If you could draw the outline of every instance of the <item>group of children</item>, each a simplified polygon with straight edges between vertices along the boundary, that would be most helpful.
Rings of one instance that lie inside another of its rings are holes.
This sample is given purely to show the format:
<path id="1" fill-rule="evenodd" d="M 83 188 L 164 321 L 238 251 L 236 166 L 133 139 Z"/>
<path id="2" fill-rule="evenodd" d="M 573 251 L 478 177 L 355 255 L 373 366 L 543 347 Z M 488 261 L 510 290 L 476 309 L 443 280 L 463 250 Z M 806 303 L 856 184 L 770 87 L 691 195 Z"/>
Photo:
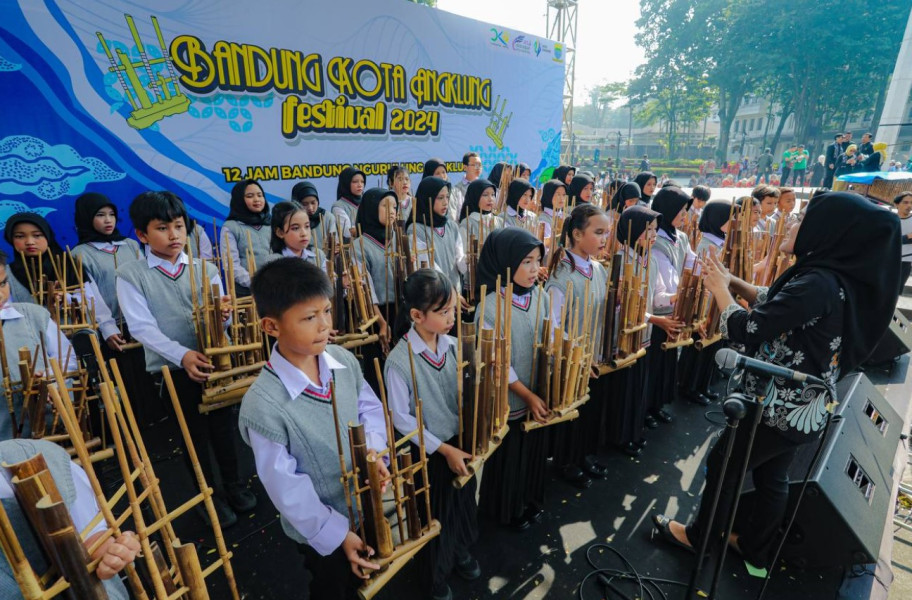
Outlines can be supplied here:
<path id="1" fill-rule="evenodd" d="M 331 209 L 322 208 L 315 184 L 298 182 L 287 199 L 270 208 L 260 183 L 245 179 L 231 190 L 230 211 L 215 245 L 234 281 L 225 281 L 210 262 L 214 245 L 177 196 L 168 191 L 140 193 L 129 208 L 133 231 L 145 250 L 117 230 L 117 205 L 98 193 L 83 194 L 75 203 L 79 245 L 72 251 L 81 261 L 108 354 L 138 373 L 130 391 L 144 398 L 141 374 L 160 383 L 162 366 L 169 366 L 191 433 L 203 448 L 199 455 L 206 480 L 216 488 L 216 509 L 223 528 L 256 505 L 256 497 L 240 477 L 235 431 L 251 449 L 259 478 L 282 517 L 283 530 L 298 544 L 313 575 L 311 598 L 353 598 L 358 582 L 379 565 L 349 522 L 339 473 L 336 428 L 347 423 L 364 423 L 369 449 L 380 452 L 388 442 L 373 359 L 380 359 L 395 432 L 403 436 L 416 427 L 416 398 L 422 398 L 432 511 L 443 527 L 428 554 L 430 596 L 444 600 L 452 595 L 446 580 L 452 572 L 469 579 L 480 576 L 480 567 L 469 551 L 478 536 L 477 512 L 521 531 L 542 520 L 549 456 L 566 479 L 583 490 L 609 473 L 597 454 L 604 443 L 634 457 L 646 446 L 645 430 L 673 420 L 664 407 L 679 393 L 698 403 L 708 402 L 711 352 L 663 351 L 660 344 L 684 326 L 672 317 L 682 270 L 696 258 L 682 226 L 686 219 L 697 220 L 702 236 L 697 252 L 723 245 L 729 225 L 731 203 L 709 200 L 709 190 L 698 186 L 690 196 L 674 185 L 656 189 L 654 174 L 615 186 L 600 209 L 591 176 L 561 165 L 538 195 L 539 213 L 530 211 L 536 192 L 529 166 L 500 163 L 483 179 L 477 153 L 462 158 L 466 177 L 453 186 L 442 161 L 431 159 L 413 196 L 404 167 L 390 168 L 387 188 L 365 188 L 366 174 L 350 166 L 341 173 Z M 477 478 L 458 490 L 451 479 L 466 475 L 469 456 L 454 443 L 458 425 L 456 314 L 493 326 L 498 295 L 510 311 L 509 432 Z M 193 311 L 206 287 L 228 285 L 237 296 L 253 294 L 263 331 L 275 340 L 270 360 L 246 394 L 239 410 L 221 409 L 200 415 L 201 387 L 215 368 L 198 346 Z M 4 235 L 17 254 L 10 266 L 0 265 L 0 294 L 2 318 L 8 362 L 14 363 L 15 348 L 43 345 L 49 358 L 71 356 L 48 311 L 34 304 L 35 273 L 50 274 L 62 252 L 44 218 L 29 213 L 9 219 Z M 550 412 L 535 387 L 532 350 L 547 317 L 556 330 L 562 317 L 583 328 L 582 314 L 562 310 L 567 303 L 592 306 L 593 345 L 589 399 L 575 421 L 524 431 L 520 424 L 528 418 L 546 423 Z M 648 270 L 646 357 L 623 369 L 601 374 L 607 282 L 611 275 L 603 264 L 611 247 Z M 350 280 L 340 287 L 328 278 L 333 251 L 328 239 L 347 245 L 369 279 L 379 343 L 359 349 L 360 359 L 334 342 L 332 298 L 350 292 Z M 760 186 L 753 197 L 759 201 L 758 231 L 792 212 L 794 192 Z M 399 282 L 394 262 L 402 234 L 409 240 L 414 272 Z M 477 299 L 483 285 L 487 292 L 484 315 L 467 301 L 469 286 Z M 472 278 L 468 278 L 467 248 L 476 241 L 480 246 Z M 501 181 L 507 168 L 514 174 L 501 199 Z M 142 343 L 140 350 L 121 352 L 127 339 Z M 4 420 L 0 438 L 14 437 L 10 423 Z"/>

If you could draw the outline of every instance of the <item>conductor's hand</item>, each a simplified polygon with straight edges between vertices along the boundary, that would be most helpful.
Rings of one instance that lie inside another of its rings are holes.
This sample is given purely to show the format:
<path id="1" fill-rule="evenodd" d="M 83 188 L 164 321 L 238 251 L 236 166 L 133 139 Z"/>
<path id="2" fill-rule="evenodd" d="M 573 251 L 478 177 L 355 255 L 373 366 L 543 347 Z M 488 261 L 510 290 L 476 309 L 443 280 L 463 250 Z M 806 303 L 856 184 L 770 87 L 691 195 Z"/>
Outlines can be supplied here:
<path id="1" fill-rule="evenodd" d="M 360 579 L 366 580 L 370 575 L 364 571 L 375 571 L 380 569 L 380 565 L 362 558 L 362 556 L 370 557 L 374 555 L 374 550 L 367 545 L 358 535 L 349 530 L 342 543 L 342 549 L 347 559 L 350 563 L 352 572 Z"/>
<path id="2" fill-rule="evenodd" d="M 448 466 L 453 473 L 460 476 L 467 476 L 470 474 L 465 461 L 471 459 L 471 455 L 452 445 L 444 443 L 439 446 L 438 450 L 445 458 Z"/>
<path id="3" fill-rule="evenodd" d="M 703 263 L 704 285 L 714 296 L 718 296 L 722 292 L 728 290 L 731 279 L 731 275 L 725 266 L 721 262 L 716 254 L 715 249 L 711 249 L 707 259 Z"/>
<path id="4" fill-rule="evenodd" d="M 107 580 L 112 578 L 129 564 L 133 562 L 136 556 L 140 551 L 140 544 L 134 532 L 126 531 L 116 538 L 108 538 L 92 555 L 92 560 L 100 560 L 97 568 L 96 574 L 100 580 Z M 86 545 L 90 546 L 94 538 L 104 533 L 99 533 L 85 541 Z"/>
<path id="5" fill-rule="evenodd" d="M 184 368 L 191 380 L 200 383 L 207 381 L 213 368 L 211 363 L 205 355 L 199 352 L 191 350 L 185 353 L 181 361 L 181 366 Z"/>

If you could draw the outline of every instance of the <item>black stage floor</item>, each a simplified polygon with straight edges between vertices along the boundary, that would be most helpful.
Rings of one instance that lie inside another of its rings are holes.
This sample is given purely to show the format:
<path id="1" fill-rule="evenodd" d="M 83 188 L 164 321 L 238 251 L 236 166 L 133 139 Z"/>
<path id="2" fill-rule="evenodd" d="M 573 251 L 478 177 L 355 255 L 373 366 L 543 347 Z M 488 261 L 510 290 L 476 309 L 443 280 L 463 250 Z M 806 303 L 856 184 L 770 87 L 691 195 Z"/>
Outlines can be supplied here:
<path id="1" fill-rule="evenodd" d="M 606 448 L 602 457 L 612 470 L 607 481 L 594 481 L 591 488 L 581 492 L 554 476 L 549 482 L 545 521 L 524 532 L 515 532 L 481 521 L 481 538 L 474 550 L 484 573 L 478 581 L 466 582 L 453 578 L 451 584 L 456 599 L 506 598 L 579 598 L 579 584 L 594 567 L 621 569 L 622 563 L 609 548 L 621 553 L 641 575 L 687 583 L 695 557 L 652 539 L 651 516 L 659 511 L 686 522 L 696 509 L 703 483 L 703 460 L 723 419 L 718 402 L 706 408 L 677 401 L 669 407 L 676 421 L 647 432 L 648 445 L 640 459 L 632 459 Z M 275 510 L 254 475 L 250 482 L 260 501 L 257 509 L 224 532 L 230 549 L 234 552 L 233 566 L 242 597 L 252 599 L 306 598 L 307 572 L 295 545 L 283 535 Z M 784 566 L 773 577 L 765 598 L 772 600 L 833 599 L 843 577 L 842 567 L 803 571 Z M 184 473 L 183 462 L 173 449 L 177 439 L 170 420 L 164 419 L 147 428 L 150 450 L 158 456 L 155 467 L 164 487 L 166 501 L 172 507 L 188 497 L 189 479 Z M 718 599 L 755 598 L 763 580 L 750 577 L 743 563 L 729 554 L 719 588 Z M 216 553 L 195 515 L 189 514 L 176 525 L 179 536 L 200 545 L 200 559 L 205 565 Z M 379 596 L 384 599 L 408 600 L 422 598 L 416 588 L 415 563 L 407 566 Z M 908 378 L 908 357 L 890 373 L 872 372 L 868 374 L 883 392 L 887 383 L 901 387 Z M 603 588 L 591 578 L 582 591 L 582 599 L 606 598 Z M 223 579 L 218 574 L 211 579 L 212 598 L 227 598 Z M 684 588 L 669 584 L 662 586 L 667 598 L 684 598 Z M 622 585 L 626 597 L 636 598 L 636 586 Z M 247 451 L 246 468 L 252 473 L 252 459 Z"/>

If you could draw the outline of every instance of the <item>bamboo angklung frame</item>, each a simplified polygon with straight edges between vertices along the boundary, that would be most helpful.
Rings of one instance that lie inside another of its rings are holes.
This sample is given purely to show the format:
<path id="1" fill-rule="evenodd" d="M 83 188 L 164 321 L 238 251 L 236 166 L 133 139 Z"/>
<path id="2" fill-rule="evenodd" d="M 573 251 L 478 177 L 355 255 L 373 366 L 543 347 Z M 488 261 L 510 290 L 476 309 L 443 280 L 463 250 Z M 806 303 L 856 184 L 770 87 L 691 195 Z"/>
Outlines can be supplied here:
<path id="1" fill-rule="evenodd" d="M 341 230 L 341 224 L 337 222 L 339 230 L 333 240 L 335 254 L 331 263 L 332 279 L 335 279 L 335 296 L 333 302 L 333 313 L 334 325 L 338 332 L 334 343 L 350 350 L 379 341 L 379 334 L 368 331 L 379 321 L 380 315 L 375 313 L 371 290 L 370 279 L 364 271 L 364 266 L 355 259 L 354 243 L 364 243 L 359 241 L 360 236 L 355 236 L 345 242 Z M 354 234 L 359 232 L 353 228 Z"/>
<path id="2" fill-rule="evenodd" d="M 512 298 L 512 283 L 509 283 L 505 294 L 495 293 L 495 323 L 493 328 L 484 320 L 487 286 L 480 287 L 479 323 L 466 324 L 462 320 L 461 311 L 457 310 L 457 408 L 459 419 L 458 447 L 472 456 L 467 463 L 468 475 L 453 477 L 453 487 L 461 488 L 472 479 L 484 463 L 500 445 L 509 430 L 509 403 L 508 399 L 509 369 L 502 367 L 511 363 L 511 335 L 512 311 L 507 303 L 506 297 Z M 500 278 L 495 286 L 500 289 Z"/>
<path id="3" fill-rule="evenodd" d="M 39 269 L 36 274 L 29 269 L 29 261 L 23 252 L 19 255 L 25 270 L 30 293 L 37 304 L 46 308 L 57 325 L 59 332 L 68 337 L 77 331 L 85 329 L 98 330 L 98 324 L 96 320 L 94 299 L 90 300 L 86 298 L 84 273 L 81 258 L 76 259 L 68 252 L 64 252 L 59 258 L 49 254 L 48 257 L 53 268 L 54 273 L 44 273 L 41 256 L 31 264 Z M 66 285 L 68 269 L 72 269 L 76 276 L 77 284 Z"/>
<path id="4" fill-rule="evenodd" d="M 151 459 L 146 449 L 116 362 L 110 360 L 110 372 L 102 358 L 97 340 L 92 341 L 100 369 L 102 399 L 115 448 L 117 461 L 124 482 L 110 498 L 106 497 L 93 468 L 86 465 L 87 450 L 76 435 L 78 431 L 71 406 L 61 398 L 57 390 L 63 378 L 56 360 L 50 361 L 56 382 L 50 388 L 51 397 L 62 416 L 77 453 L 83 464 L 101 512 L 87 527 L 88 532 L 103 518 L 109 529 L 90 549 L 90 554 L 109 537 L 120 535 L 124 524 L 131 521 L 143 551 L 145 585 L 133 565 L 127 566 L 127 579 L 134 594 L 140 599 L 168 600 L 180 597 L 203 600 L 209 597 L 204 580 L 221 568 L 224 572 L 233 600 L 239 599 L 230 559 L 233 554 L 227 550 L 212 500 L 212 489 L 207 485 L 198 461 L 195 448 L 178 401 L 168 367 L 163 367 L 164 383 L 170 395 L 186 450 L 193 465 L 194 475 L 200 492 L 170 512 L 165 505 Z M 218 558 L 204 568 L 200 567 L 193 543 L 181 543 L 173 528 L 173 521 L 199 504 L 204 505 L 212 525 Z M 152 538 L 156 533 L 161 539 L 161 547 Z M 155 521 L 147 524 L 145 520 L 151 514 Z"/>
<path id="5" fill-rule="evenodd" d="M 207 260 L 200 259 L 200 289 L 197 291 L 197 280 L 191 251 L 188 267 L 193 314 L 199 351 L 207 356 L 212 362 L 214 369 L 203 386 L 202 401 L 198 409 L 203 413 L 239 403 L 267 361 L 270 349 L 261 328 L 254 301 L 252 296 L 238 297 L 234 283 L 234 263 L 230 260 L 221 261 L 227 269 L 224 280 L 228 282 L 227 293 L 230 318 L 227 332 L 221 317 L 222 299 L 218 285 L 212 285 L 206 275 Z M 248 272 L 253 276 L 256 267 L 252 253 L 248 247 L 247 260 Z"/>
<path id="6" fill-rule="evenodd" d="M 412 351 L 408 345 L 413 388 L 415 395 L 417 429 L 396 439 L 386 397 L 379 360 L 375 358 L 374 364 L 378 377 L 388 447 L 376 453 L 367 450 L 363 424 L 348 423 L 350 461 L 346 459 L 334 383 L 330 382 L 331 397 L 341 477 L 351 529 L 377 552 L 370 560 L 379 564 L 381 570 L 369 572 L 370 577 L 359 587 L 358 594 L 362 600 L 371 600 L 415 554 L 440 533 L 440 524 L 431 514 L 427 459 L 425 452 L 422 405 L 416 381 Z M 394 500 L 398 543 L 394 539 L 394 530 L 384 511 L 382 486 L 389 483 Z M 380 474 L 379 463 L 385 456 L 389 459 L 389 477 L 383 478 Z M 415 444 L 419 460 L 413 461 L 410 444 Z M 416 477 L 423 482 L 420 488 L 416 488 Z M 418 515 L 423 512 L 424 520 Z"/>

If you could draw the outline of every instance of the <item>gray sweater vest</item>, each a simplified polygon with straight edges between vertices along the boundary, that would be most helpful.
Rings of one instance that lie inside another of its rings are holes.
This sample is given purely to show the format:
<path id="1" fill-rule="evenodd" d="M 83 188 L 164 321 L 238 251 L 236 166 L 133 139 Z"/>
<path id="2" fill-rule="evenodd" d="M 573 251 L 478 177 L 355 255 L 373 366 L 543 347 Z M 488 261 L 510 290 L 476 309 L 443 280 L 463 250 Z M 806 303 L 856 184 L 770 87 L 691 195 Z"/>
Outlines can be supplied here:
<path id="1" fill-rule="evenodd" d="M 142 259 L 143 255 L 137 242 L 131 239 L 126 239 L 124 244 L 114 246 L 115 252 L 101 250 L 90 244 L 79 244 L 72 251 L 72 256 L 81 258 L 84 272 L 91 276 L 96 284 L 103 299 L 118 322 L 122 321 L 122 313 L 119 307 L 116 291 L 115 276 L 116 271 L 120 266 Z"/>
<path id="2" fill-rule="evenodd" d="M 396 293 L 396 285 L 394 265 L 392 261 L 393 256 L 387 256 L 387 252 L 395 252 L 395 241 L 390 239 L 386 247 L 379 241 L 369 235 L 365 234 L 363 236 L 354 238 L 351 243 L 355 256 L 361 265 L 365 265 L 373 283 L 375 294 L 380 305 L 397 302 Z"/>
<path id="3" fill-rule="evenodd" d="M 129 263 L 118 268 L 117 275 L 134 286 L 146 300 L 149 310 L 156 321 L 161 332 L 170 339 L 189 349 L 198 350 L 190 282 L 189 265 L 182 265 L 176 276 L 171 276 L 162 269 L 149 267 L 146 260 Z M 206 274 L 203 278 L 201 263 L 193 258 L 195 286 L 197 294 L 197 308 L 202 305 L 202 285 L 210 286 L 210 280 L 218 275 L 217 269 L 211 263 L 206 263 Z M 144 346 L 146 370 L 151 373 L 157 373 L 165 365 L 170 363 L 167 359 Z M 182 366 L 170 364 L 172 368 Z"/>
<path id="4" fill-rule="evenodd" d="M 70 467 L 70 457 L 61 447 L 53 443 L 41 440 L 7 440 L 0 443 L 0 463 L 12 464 L 24 461 L 40 453 L 44 458 L 65 505 L 71 511 L 76 500 L 76 490 Z M 49 566 L 44 556 L 38 541 L 23 511 L 15 498 L 0 499 L 21 544 L 26 557 L 34 570 L 39 574 L 45 572 Z M 7 560 L 0 560 L 0 598 L 12 600 L 23 598 Z M 128 595 L 123 583 L 116 577 L 103 583 L 110 600 L 126 600 Z"/>
<path id="5" fill-rule="evenodd" d="M 527 295 L 512 303 L 511 340 L 511 365 L 516 373 L 518 380 L 532 390 L 532 365 L 534 354 L 533 342 L 542 335 L 543 321 L 550 315 L 550 298 L 538 285 Z M 526 412 L 526 404 L 511 391 L 509 395 L 510 419 L 522 418 Z M 484 320 L 493 328 L 496 318 L 496 303 L 495 292 L 486 295 Z M 540 313 L 536 323 L 536 314 L 540 312 L 537 305 L 541 301 Z M 476 325 L 481 317 L 476 310 Z"/>
<path id="6" fill-rule="evenodd" d="M 21 283 L 11 272 L 7 266 L 7 272 L 11 293 L 11 300 L 18 303 L 37 304 L 27 286 Z"/>
<path id="7" fill-rule="evenodd" d="M 288 393 L 279 377 L 267 365 L 244 396 L 239 415 L 239 425 L 242 438 L 249 446 L 250 440 L 248 432 L 252 430 L 272 441 L 286 447 L 297 463 L 297 471 L 308 475 L 321 501 L 344 516 L 348 516 L 344 490 L 340 478 L 336 431 L 338 424 L 347 469 L 351 469 L 348 423 L 358 424 L 358 397 L 364 381 L 359 364 L 353 354 L 341 347 L 330 345 L 325 351 L 347 368 L 332 371 L 339 421 L 334 423 L 331 395 L 321 396 L 308 390 L 293 400 L 288 399 Z M 282 515 L 281 522 L 286 535 L 298 543 L 308 542 Z"/>
<path id="8" fill-rule="evenodd" d="M 579 312 L 576 321 L 577 332 L 582 330 L 585 304 L 583 298 L 587 282 L 592 315 L 591 325 L 593 329 L 592 343 L 594 347 L 596 360 L 600 358 L 600 350 L 603 346 L 602 341 L 604 323 L 603 316 L 605 308 L 608 275 L 606 269 L 597 261 L 591 260 L 592 269 L 589 275 L 584 272 L 583 265 L 578 258 L 565 255 L 548 280 L 545 286 L 546 292 L 554 288 L 560 289 L 566 296 L 568 282 L 572 282 L 572 291 L 574 303 L 574 308 L 579 305 Z M 567 334 L 567 326 L 562 324 L 562 328 Z M 567 322 L 571 318 L 568 307 Z M 571 266 L 571 260 L 578 261 Z"/>
<path id="9" fill-rule="evenodd" d="M 476 212 L 471 214 L 459 224 L 459 230 L 465 252 L 469 252 L 469 236 L 474 236 L 480 239 L 482 234 L 481 223 L 481 213 Z M 491 214 L 485 215 L 483 232 L 485 237 L 492 231 L 503 227 L 503 220 L 498 216 Z"/>
<path id="10" fill-rule="evenodd" d="M 32 355 L 36 355 L 36 348 L 43 347 L 50 315 L 46 309 L 38 305 L 17 302 L 12 304 L 13 308 L 22 314 L 22 318 L 4 320 L 2 324 L 6 359 L 9 370 L 9 375 L 12 382 L 17 383 L 22 380 L 18 366 L 19 361 L 18 350 L 22 347 L 27 347 Z M 8 410 L 1 410 L 0 415 L 0 441 L 13 438 L 12 424 Z M 13 398 L 14 411 L 18 416 L 21 412 L 23 399 L 20 393 Z M 47 366 L 44 361 L 43 353 L 39 351 L 35 369 L 47 371 Z M 27 436 L 30 428 L 25 428 L 22 433 Z"/>
<path id="11" fill-rule="evenodd" d="M 428 227 L 422 224 L 410 224 L 406 232 L 410 237 L 414 228 L 418 240 L 434 250 L 434 259 L 435 263 L 457 289 L 461 289 L 461 278 L 457 263 L 457 247 L 459 239 L 459 232 L 458 227 L 452 219 L 447 219 L 445 226 L 441 228 Z"/>
<path id="12" fill-rule="evenodd" d="M 331 212 L 336 213 L 344 213 L 349 219 L 349 227 L 355 227 L 357 213 L 359 205 L 357 205 L 345 198 L 338 198 L 333 204 L 331 208 Z M 348 239 L 352 237 L 350 231 L 342 231 L 343 238 Z M 340 224 L 341 228 L 345 229 L 344 224 Z"/>
<path id="13" fill-rule="evenodd" d="M 255 266 L 259 267 L 263 265 L 266 258 L 271 252 L 270 247 L 271 232 L 269 224 L 256 227 L 234 220 L 226 220 L 223 225 L 234 237 L 237 244 L 238 255 L 242 266 L 246 269 L 248 248 L 252 249 L 254 257 Z"/>
<path id="14" fill-rule="evenodd" d="M 455 340 L 451 338 L 448 350 L 437 363 L 428 351 L 413 356 L 418 393 L 422 401 L 424 426 L 444 443 L 458 434 L 459 421 L 456 389 L 458 373 Z M 385 368 L 387 377 L 391 370 L 395 370 L 406 384 L 410 397 L 410 414 L 415 415 L 415 392 L 412 381 L 407 339 L 403 338 L 396 345 L 387 357 Z M 405 435 L 412 432 L 399 432 Z"/>

